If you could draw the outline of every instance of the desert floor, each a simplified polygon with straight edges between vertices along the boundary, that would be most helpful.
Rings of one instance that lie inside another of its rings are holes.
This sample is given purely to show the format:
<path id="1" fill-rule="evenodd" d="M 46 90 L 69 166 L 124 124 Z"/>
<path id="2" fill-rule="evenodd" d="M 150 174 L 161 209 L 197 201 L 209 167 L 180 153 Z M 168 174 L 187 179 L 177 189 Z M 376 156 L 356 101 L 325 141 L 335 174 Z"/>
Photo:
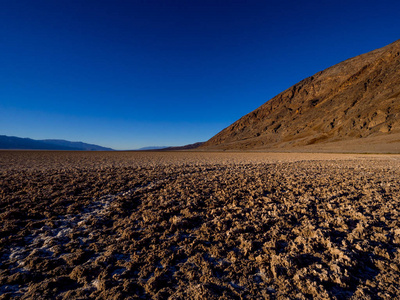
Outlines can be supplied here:
<path id="1" fill-rule="evenodd" d="M 55 152 L 0 151 L 0 299 L 289 299 L 394 299 L 400 296 L 400 155 L 239 153 L 164 152 Z"/>

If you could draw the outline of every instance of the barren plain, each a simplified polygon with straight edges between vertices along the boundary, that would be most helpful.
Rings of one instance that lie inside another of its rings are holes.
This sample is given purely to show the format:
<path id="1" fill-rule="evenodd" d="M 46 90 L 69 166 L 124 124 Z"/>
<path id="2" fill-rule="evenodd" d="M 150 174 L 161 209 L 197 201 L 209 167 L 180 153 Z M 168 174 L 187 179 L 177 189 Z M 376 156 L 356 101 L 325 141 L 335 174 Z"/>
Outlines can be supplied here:
<path id="1" fill-rule="evenodd" d="M 386 155 L 287 153 L 133 152 L 70 152 L 0 151 L 0 299 L 392 299 L 400 297 L 400 155 Z"/>

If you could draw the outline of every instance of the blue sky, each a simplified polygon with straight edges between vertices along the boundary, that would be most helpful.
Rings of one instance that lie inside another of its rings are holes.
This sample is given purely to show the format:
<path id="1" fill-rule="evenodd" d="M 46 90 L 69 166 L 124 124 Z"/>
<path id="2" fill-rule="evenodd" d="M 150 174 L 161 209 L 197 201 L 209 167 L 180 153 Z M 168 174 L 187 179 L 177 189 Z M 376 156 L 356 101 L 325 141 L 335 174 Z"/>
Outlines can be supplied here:
<path id="1" fill-rule="evenodd" d="M 0 134 L 41 139 L 56 138 L 93 143 L 118 149 L 131 149 L 156 145 L 182 145 L 206 140 L 244 115 L 295 83 L 343 60 L 384 46 L 400 38 L 400 1 L 257 1 L 187 0 L 183 1 L 93 0 L 0 0 Z"/>

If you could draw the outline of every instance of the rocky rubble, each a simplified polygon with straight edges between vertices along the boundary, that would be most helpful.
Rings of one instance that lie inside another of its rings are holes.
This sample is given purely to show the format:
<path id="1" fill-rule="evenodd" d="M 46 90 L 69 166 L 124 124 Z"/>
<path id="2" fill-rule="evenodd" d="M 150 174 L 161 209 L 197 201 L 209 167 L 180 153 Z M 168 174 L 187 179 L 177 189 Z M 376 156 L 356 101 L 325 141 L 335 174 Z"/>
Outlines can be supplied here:
<path id="1" fill-rule="evenodd" d="M 0 154 L 0 299 L 295 299 L 392 299 L 400 296 L 400 185 L 400 157 L 396 156 L 263 154 L 159 153 L 72 154 L 68 153 L 4 153 Z M 106 158 L 99 165 L 101 154 Z M 25 159 L 31 154 L 31 162 Z M 14 164 L 8 163 L 11 156 Z"/>

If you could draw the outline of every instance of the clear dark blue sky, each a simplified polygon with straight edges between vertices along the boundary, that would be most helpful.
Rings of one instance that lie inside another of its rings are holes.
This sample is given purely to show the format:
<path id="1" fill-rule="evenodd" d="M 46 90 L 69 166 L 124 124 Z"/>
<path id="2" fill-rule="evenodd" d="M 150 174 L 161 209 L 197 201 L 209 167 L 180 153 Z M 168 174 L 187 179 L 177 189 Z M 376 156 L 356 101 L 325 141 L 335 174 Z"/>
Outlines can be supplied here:
<path id="1" fill-rule="evenodd" d="M 251 1 L 187 0 L 183 1 L 58 0 L 0 0 L 0 134 L 40 139 L 57 138 L 94 143 L 119 149 L 131 149 L 152 145 L 180 145 L 206 140 L 245 114 L 253 110 L 280 92 L 308 76 L 346 59 L 384 46 L 400 38 L 400 1 L 340 1 Z"/>

